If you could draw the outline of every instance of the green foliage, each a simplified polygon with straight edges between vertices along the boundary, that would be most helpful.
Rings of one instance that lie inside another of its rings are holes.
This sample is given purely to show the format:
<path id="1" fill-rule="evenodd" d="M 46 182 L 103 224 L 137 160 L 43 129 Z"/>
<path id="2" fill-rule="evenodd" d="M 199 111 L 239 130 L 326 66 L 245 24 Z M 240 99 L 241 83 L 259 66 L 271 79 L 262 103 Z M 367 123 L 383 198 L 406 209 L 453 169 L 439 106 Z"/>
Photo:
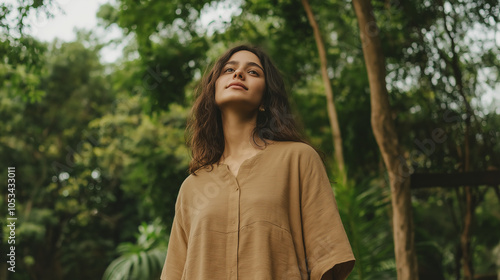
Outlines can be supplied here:
<path id="1" fill-rule="evenodd" d="M 40 79 L 43 74 L 43 54 L 46 50 L 46 46 L 32 38 L 28 37 L 24 37 L 17 40 L 5 38 L 5 41 L 0 41 L 0 72 L 0 86 L 3 88 L 7 95 L 13 97 L 20 96 L 24 102 L 34 103 L 41 101 L 45 94 L 45 92 L 39 88 L 41 82 Z"/>
<path id="2" fill-rule="evenodd" d="M 51 17 L 51 9 L 54 6 L 52 1 L 48 0 L 46 1 L 20 1 L 0 4 L 0 87 L 11 97 L 20 96 L 24 102 L 31 103 L 39 102 L 44 97 L 45 93 L 39 86 L 41 82 L 40 78 L 44 75 L 43 70 L 44 57 L 47 47 L 44 43 L 39 42 L 33 38 L 24 34 L 25 30 L 30 27 L 25 21 L 29 15 L 35 13 Z"/>
<path id="3" fill-rule="evenodd" d="M 390 212 L 390 193 L 388 188 L 384 188 L 378 178 L 368 177 L 360 183 L 356 183 L 352 180 L 348 180 L 345 185 L 338 178 L 333 186 L 340 214 L 351 244 L 356 260 L 356 265 L 349 279 L 396 279 L 396 270 L 394 258 L 394 247 L 391 233 Z"/>
<path id="4" fill-rule="evenodd" d="M 208 1 L 191 1 L 187 3 L 180 1 L 148 1 L 143 3 L 128 1 L 119 1 L 119 7 L 113 7 L 109 5 L 103 5 L 97 15 L 108 25 L 117 24 L 127 33 L 134 33 L 137 44 L 137 50 L 140 55 L 139 74 L 142 78 L 142 91 L 150 97 L 149 110 L 154 111 L 167 110 L 170 103 L 184 104 L 185 98 L 184 88 L 188 85 L 199 68 L 204 66 L 205 50 L 209 47 L 205 37 L 197 30 L 195 22 L 200 11 Z"/>
<path id="5" fill-rule="evenodd" d="M 102 279 L 107 280 L 158 279 L 160 275 L 165 259 L 166 251 L 165 232 L 158 218 L 151 225 L 144 222 L 139 227 L 136 244 L 128 243 L 121 243 L 117 250 L 121 256 L 111 263 L 106 270 Z"/>
<path id="6" fill-rule="evenodd" d="M 164 261 L 166 235 L 172 222 L 178 189 L 187 175 L 189 152 L 184 143 L 184 130 L 195 87 L 208 66 L 229 47 L 239 43 L 259 44 L 268 52 L 286 79 L 295 113 L 313 144 L 332 157 L 333 147 L 315 40 L 299 0 L 250 0 L 235 4 L 229 1 L 144 1 L 120 0 L 114 5 L 101 5 L 98 15 L 103 25 L 118 25 L 132 40 L 121 60 L 105 68 L 98 59 L 103 44 L 89 32 L 78 31 L 76 42 L 42 43 L 24 34 L 26 16 L 33 11 L 49 13 L 55 7 L 52 1 L 19 1 L 20 17 L 13 24 L 5 20 L 18 10 L 11 4 L 0 4 L 0 117 L 0 170 L 14 165 L 18 171 L 16 195 L 18 222 L 19 271 L 13 279 L 98 279 L 107 271 L 104 279 L 144 279 L 157 277 Z M 499 3 L 494 1 L 444 1 L 436 3 L 417 1 L 377 1 L 373 3 L 387 64 L 387 84 L 400 140 L 410 172 L 456 172 L 463 169 L 465 120 L 470 116 L 472 140 L 470 155 L 472 170 L 498 169 L 500 165 L 500 115 L 496 104 L 483 105 L 482 97 L 499 83 L 499 51 L 491 37 L 477 34 L 491 34 L 498 23 Z M 334 187 L 342 218 L 357 259 L 352 279 L 394 279 L 396 274 L 391 233 L 389 190 L 383 165 L 371 131 L 369 88 L 356 18 L 350 1 L 329 0 L 311 3 L 326 45 L 329 72 L 340 122 L 349 179 L 345 186 L 338 182 Z M 459 278 L 459 235 L 462 228 L 463 191 L 431 189 L 413 192 L 416 240 L 421 278 L 432 279 Z M 476 206 L 472 243 L 476 273 L 493 273 L 498 256 L 499 202 L 498 189 L 482 186 L 473 192 Z M 229 23 L 215 21 L 217 28 L 202 25 L 200 18 L 218 4 L 237 6 Z M 443 131 L 446 139 L 439 143 L 431 139 L 436 130 Z M 2 240 L 6 240 L 4 216 L 0 220 Z M 470 101 L 472 111 L 465 109 L 464 100 Z M 5 200 L 0 200 L 0 208 L 6 209 Z M 3 252 L 7 245 L 3 241 L 0 247 Z M 143 223 L 158 218 L 152 225 Z M 2 171 L 0 181 L 7 181 Z"/>

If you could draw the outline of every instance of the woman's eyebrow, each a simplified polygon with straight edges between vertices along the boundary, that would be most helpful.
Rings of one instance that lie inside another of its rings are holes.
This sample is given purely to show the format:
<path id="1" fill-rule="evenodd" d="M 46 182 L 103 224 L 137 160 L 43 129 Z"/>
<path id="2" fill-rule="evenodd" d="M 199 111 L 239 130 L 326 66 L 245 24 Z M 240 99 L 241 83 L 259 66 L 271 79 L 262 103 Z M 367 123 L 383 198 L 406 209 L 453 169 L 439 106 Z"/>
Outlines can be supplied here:
<path id="1" fill-rule="evenodd" d="M 261 66 L 254 62 L 247 62 L 246 65 L 255 66 L 259 68 L 264 72 L 264 70 Z M 239 62 L 235 61 L 229 61 L 225 64 L 228 65 L 228 64 L 231 65 L 239 65 Z"/>

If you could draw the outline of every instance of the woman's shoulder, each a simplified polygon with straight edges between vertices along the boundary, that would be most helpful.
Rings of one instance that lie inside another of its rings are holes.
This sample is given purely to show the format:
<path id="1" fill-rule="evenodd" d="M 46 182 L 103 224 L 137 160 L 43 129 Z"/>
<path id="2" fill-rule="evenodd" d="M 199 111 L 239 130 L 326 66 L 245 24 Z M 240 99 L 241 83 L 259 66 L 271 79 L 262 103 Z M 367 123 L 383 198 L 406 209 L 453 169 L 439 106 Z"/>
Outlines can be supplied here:
<path id="1" fill-rule="evenodd" d="M 293 153 L 301 155 L 309 156 L 313 156 L 318 155 L 317 151 L 309 144 L 303 142 L 293 141 L 276 141 L 271 145 L 276 145 L 277 148 L 281 150 L 289 153 Z"/>
<path id="2" fill-rule="evenodd" d="M 209 182 L 211 182 L 219 176 L 221 172 L 222 166 L 216 163 L 208 165 L 198 168 L 194 173 L 190 173 L 184 180 L 181 185 L 180 190 L 185 189 L 191 189 L 194 187 L 196 190 L 199 186 Z"/>
<path id="3" fill-rule="evenodd" d="M 204 181 L 209 180 L 210 175 L 209 173 L 214 170 L 217 166 L 215 164 L 211 166 L 205 166 L 198 169 L 193 173 L 189 174 L 184 180 L 181 186 L 182 189 L 182 185 L 183 186 L 195 184 L 199 184 L 199 183 Z"/>
<path id="4" fill-rule="evenodd" d="M 210 175 L 205 171 L 201 170 L 197 170 L 196 175 L 192 174 L 188 175 L 181 184 L 179 188 L 178 195 L 178 201 L 183 201 L 197 195 L 200 191 L 200 186 L 204 186 L 210 182 Z"/>

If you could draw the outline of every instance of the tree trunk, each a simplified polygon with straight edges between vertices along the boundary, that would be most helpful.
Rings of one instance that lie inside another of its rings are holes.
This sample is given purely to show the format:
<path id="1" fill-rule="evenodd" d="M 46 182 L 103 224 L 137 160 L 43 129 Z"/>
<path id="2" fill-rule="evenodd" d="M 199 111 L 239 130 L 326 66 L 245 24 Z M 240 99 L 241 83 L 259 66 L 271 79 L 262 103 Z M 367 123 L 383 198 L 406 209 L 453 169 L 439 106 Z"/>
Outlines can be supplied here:
<path id="1" fill-rule="evenodd" d="M 470 186 L 465 186 L 465 210 L 463 227 L 460 239 L 462 254 L 462 263 L 464 274 L 464 280 L 474 280 L 474 271 L 472 262 L 471 241 L 471 231 L 473 223 L 474 213 L 475 208 L 472 190 Z M 464 139 L 464 172 L 468 172 L 470 169 L 470 113 L 468 111 L 467 115 Z M 460 90 L 464 98 L 464 102 L 467 104 L 467 108 L 470 106 L 465 98 L 465 94 L 463 94 L 463 90 L 460 86 Z"/>
<path id="2" fill-rule="evenodd" d="M 370 0 L 354 0 L 353 3 L 358 21 L 365 62 L 369 80 L 371 99 L 371 123 L 374 134 L 389 175 L 392 199 L 393 217 L 393 229 L 395 248 L 395 252 L 398 280 L 418 280 L 418 268 L 414 242 L 413 224 L 411 200 L 409 172 L 404 170 L 407 161 L 401 155 L 401 149 L 392 116 L 385 80 L 385 60 L 382 50 L 372 6 Z"/>
<path id="3" fill-rule="evenodd" d="M 474 212 L 475 206 L 474 205 L 472 191 L 470 186 L 465 186 L 466 205 L 466 209 L 464 219 L 463 231 L 462 231 L 460 240 L 462 249 L 462 263 L 464 274 L 464 280 L 474 280 L 474 271 L 472 263 L 471 238 L 471 229 L 473 224 Z"/>
<path id="4" fill-rule="evenodd" d="M 314 15 L 309 4 L 308 0 L 301 0 L 307 15 L 310 24 L 313 30 L 316 43 L 318 49 L 321 66 L 321 72 L 327 100 L 327 107 L 330 123 L 332 130 L 333 141 L 335 152 L 335 158 L 338 168 L 339 174 L 342 178 L 343 183 L 345 184 L 346 180 L 344 156 L 343 155 L 342 140 L 341 133 L 334 101 L 333 92 L 327 70 L 327 59 L 324 45 L 318 25 L 314 17 Z"/>
<path id="5" fill-rule="evenodd" d="M 462 72 L 460 67 L 459 58 L 456 49 L 455 37 L 451 34 L 454 30 L 449 30 L 447 26 L 447 14 L 446 14 L 443 1 L 438 1 L 441 7 L 445 31 L 451 43 L 450 50 L 452 54 L 451 60 L 444 57 L 447 64 L 451 66 L 456 83 L 458 92 L 463 99 L 466 112 L 464 143 L 464 159 L 463 172 L 467 172 L 470 171 L 470 141 L 471 117 L 475 114 L 468 101 L 464 90 Z M 462 254 L 462 264 L 464 275 L 464 280 L 472 280 L 474 277 L 474 270 L 472 262 L 471 241 L 471 231 L 473 224 L 475 205 L 473 192 L 470 186 L 465 186 L 465 210 L 463 227 L 460 239 Z M 478 127 L 482 127 L 479 124 Z"/>

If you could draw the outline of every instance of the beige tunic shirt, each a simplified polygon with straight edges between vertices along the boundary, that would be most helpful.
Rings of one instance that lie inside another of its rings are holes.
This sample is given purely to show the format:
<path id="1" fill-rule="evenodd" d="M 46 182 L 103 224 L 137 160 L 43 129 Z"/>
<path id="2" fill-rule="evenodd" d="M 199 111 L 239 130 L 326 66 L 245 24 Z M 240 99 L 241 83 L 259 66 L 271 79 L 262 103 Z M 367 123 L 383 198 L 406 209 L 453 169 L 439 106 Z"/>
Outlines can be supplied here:
<path id="1" fill-rule="evenodd" d="M 187 177 L 181 186 L 176 204 L 176 211 L 171 232 L 166 260 L 161 276 L 161 280 L 236 279 L 309 279 L 320 280 L 323 274 L 335 266 L 335 279 L 345 279 L 354 266 L 354 257 L 339 215 L 333 192 L 325 169 L 320 157 L 312 147 L 304 143 L 285 141 L 275 142 L 242 163 L 236 178 L 226 164 L 215 165 L 212 171 L 208 168 L 198 170 L 195 176 L 191 175 Z"/>

